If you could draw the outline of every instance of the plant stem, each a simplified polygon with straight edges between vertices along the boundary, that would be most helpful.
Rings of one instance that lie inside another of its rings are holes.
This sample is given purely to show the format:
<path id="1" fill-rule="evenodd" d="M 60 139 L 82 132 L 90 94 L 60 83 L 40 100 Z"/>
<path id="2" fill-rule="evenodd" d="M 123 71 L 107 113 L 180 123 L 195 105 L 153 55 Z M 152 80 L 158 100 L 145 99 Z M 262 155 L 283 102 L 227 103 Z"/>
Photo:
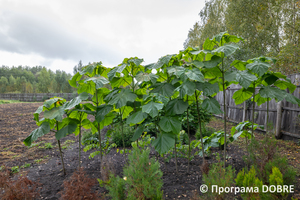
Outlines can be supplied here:
<path id="1" fill-rule="evenodd" d="M 100 125 L 98 122 L 98 128 L 97 126 L 98 130 L 98 137 L 99 141 L 100 155 L 100 161 L 102 164 L 102 149 L 101 136 L 101 132 Z M 97 88 L 95 93 L 96 95 L 96 102 L 98 108 L 99 105 L 98 97 L 97 92 Z M 101 171 L 101 166 L 100 169 Z"/>
<path id="2" fill-rule="evenodd" d="M 255 96 L 255 91 L 256 93 L 255 88 L 255 82 L 253 83 L 254 87 L 253 99 L 252 112 L 252 129 L 251 142 L 251 144 L 253 139 L 254 133 L 254 116 L 255 102 L 254 100 Z M 252 148 L 252 143 L 251 145 L 251 150 Z"/>
<path id="3" fill-rule="evenodd" d="M 267 98 L 267 116 L 266 129 L 266 133 L 265 137 L 267 137 L 268 133 L 268 128 L 269 114 L 269 98 Z"/>
<path id="4" fill-rule="evenodd" d="M 174 144 L 175 150 L 174 148 L 175 152 L 175 164 L 176 170 L 176 174 L 178 174 L 178 168 L 177 159 L 177 155 L 176 142 L 176 138 L 175 141 L 175 146 Z"/>
<path id="5" fill-rule="evenodd" d="M 199 109 L 198 100 L 197 92 L 195 90 L 196 103 L 197 107 L 198 121 L 200 129 L 200 133 L 201 145 L 202 149 L 203 163 L 205 163 L 205 157 L 204 150 L 203 139 L 201 125 L 200 113 Z"/>
<path id="6" fill-rule="evenodd" d="M 81 119 L 82 121 L 81 117 L 82 113 L 81 112 L 80 117 L 79 132 L 79 168 L 81 168 Z"/>
<path id="7" fill-rule="evenodd" d="M 190 168 L 189 170 L 190 164 L 190 136 L 189 121 L 189 110 L 187 107 L 187 122 L 188 134 L 189 142 L 188 157 L 188 167 L 187 171 L 189 174 Z M 187 103 L 188 101 L 188 95 L 187 97 Z"/>
<path id="8" fill-rule="evenodd" d="M 62 152 L 60 142 L 60 140 L 57 140 L 59 148 L 61 158 L 63 169 L 64 175 L 66 175 L 66 173 L 64 163 Z"/>
<path id="9" fill-rule="evenodd" d="M 125 142 L 123 128 L 122 113 L 121 111 L 121 129 L 122 135 L 123 147 L 124 159 L 125 161 L 124 162 L 126 163 L 126 157 L 125 146 Z"/>
<path id="10" fill-rule="evenodd" d="M 226 116 L 226 98 L 225 81 L 223 67 L 223 57 L 222 59 L 222 78 L 223 94 L 223 102 L 224 118 L 224 170 L 226 167 L 226 150 L 227 142 L 226 125 L 227 121 L 226 118 L 227 114 Z"/>

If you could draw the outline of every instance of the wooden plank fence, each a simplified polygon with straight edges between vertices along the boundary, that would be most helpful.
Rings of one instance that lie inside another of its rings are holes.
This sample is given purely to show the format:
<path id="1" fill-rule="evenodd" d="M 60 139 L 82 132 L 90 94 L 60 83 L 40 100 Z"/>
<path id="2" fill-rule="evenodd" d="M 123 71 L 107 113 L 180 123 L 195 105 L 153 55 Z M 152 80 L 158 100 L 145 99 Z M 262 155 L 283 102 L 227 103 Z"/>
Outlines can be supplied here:
<path id="1" fill-rule="evenodd" d="M 75 93 L 11 93 L 13 94 L 3 93 L 5 94 L 0 94 L 0 100 L 19 100 L 25 102 L 41 102 L 47 99 L 51 98 L 55 96 L 64 98 L 64 99 L 68 100 L 68 101 L 77 96 L 77 94 Z"/>
<path id="2" fill-rule="evenodd" d="M 254 112 L 254 122 L 265 127 L 269 124 L 269 130 L 272 129 L 278 137 L 283 137 L 283 139 L 300 139 L 300 110 L 299 106 L 291 103 L 285 100 L 277 103 L 274 99 L 269 102 L 269 120 L 267 123 L 267 102 L 259 106 L 255 105 Z M 226 91 L 226 97 L 225 104 L 227 111 L 227 117 L 230 121 L 238 123 L 244 121 L 252 119 L 252 101 L 247 101 L 242 104 L 235 105 L 234 101 L 232 97 L 235 92 L 242 87 L 238 85 L 231 85 Z M 300 74 L 294 74 L 289 76 L 288 76 L 293 84 L 297 85 L 297 87 L 293 93 L 294 96 L 300 98 Z M 215 97 L 221 106 L 221 110 L 223 111 L 223 92 L 219 92 Z M 257 94 L 260 88 L 256 88 L 256 92 Z M 277 124 L 277 120 L 280 127 L 276 128 Z M 278 110 L 283 112 L 278 114 Z M 221 114 L 217 117 L 223 117 Z M 274 131 L 277 129 L 279 131 Z"/>

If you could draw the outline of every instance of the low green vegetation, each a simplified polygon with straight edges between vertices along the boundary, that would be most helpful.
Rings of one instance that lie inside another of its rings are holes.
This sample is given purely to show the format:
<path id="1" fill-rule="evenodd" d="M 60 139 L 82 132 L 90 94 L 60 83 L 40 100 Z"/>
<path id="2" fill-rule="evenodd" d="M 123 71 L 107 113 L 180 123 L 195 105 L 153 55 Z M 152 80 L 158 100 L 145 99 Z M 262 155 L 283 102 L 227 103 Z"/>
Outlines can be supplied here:
<path id="1" fill-rule="evenodd" d="M 3 104 L 17 103 L 22 103 L 18 100 L 0 100 L 0 105 Z"/>
<path id="2" fill-rule="evenodd" d="M 32 165 L 30 163 L 26 163 L 19 168 L 28 168 Z"/>

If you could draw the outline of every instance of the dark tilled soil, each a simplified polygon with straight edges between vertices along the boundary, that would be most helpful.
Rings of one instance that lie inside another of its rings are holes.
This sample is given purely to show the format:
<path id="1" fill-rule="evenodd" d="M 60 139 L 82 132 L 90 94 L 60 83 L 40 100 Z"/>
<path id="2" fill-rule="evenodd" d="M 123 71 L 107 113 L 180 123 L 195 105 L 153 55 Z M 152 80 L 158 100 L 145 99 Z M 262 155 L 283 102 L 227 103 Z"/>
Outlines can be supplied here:
<path id="1" fill-rule="evenodd" d="M 65 166 L 67 175 L 64 176 L 62 170 L 62 164 L 54 135 L 48 134 L 40 138 L 37 142 L 41 142 L 39 146 L 29 148 L 23 145 L 22 140 L 26 138 L 37 126 L 32 119 L 34 111 L 43 103 L 33 103 L 29 104 L 12 104 L 0 105 L 0 165 L 4 165 L 11 167 L 16 165 L 20 166 L 30 162 L 31 168 L 21 169 L 19 174 L 27 174 L 28 178 L 32 180 L 37 181 L 41 184 L 41 199 L 59 199 L 60 195 L 59 192 L 63 190 L 63 181 L 68 179 L 77 168 L 79 163 L 78 156 L 78 138 L 73 135 L 68 136 L 62 140 L 62 145 L 66 141 L 75 141 L 75 143 L 69 146 L 65 146 L 64 155 Z M 175 163 L 173 158 L 165 166 L 160 157 L 159 160 L 163 174 L 163 190 L 165 199 L 191 199 L 194 194 L 199 195 L 199 187 L 202 183 L 202 174 L 200 167 L 202 164 L 202 158 L 196 157 L 190 163 L 190 172 L 187 174 L 187 160 L 183 158 L 178 158 L 178 167 L 179 173 L 175 174 Z M 245 154 L 244 149 L 243 142 L 238 142 L 229 146 L 227 153 L 228 157 L 227 164 L 233 166 L 237 172 L 245 166 L 242 157 Z M 82 152 L 82 167 L 84 167 L 86 174 L 91 178 L 100 178 L 100 157 L 97 156 L 93 159 L 89 159 L 89 154 L 93 151 L 87 152 Z M 294 166 L 299 168 L 298 146 L 291 143 L 282 142 L 278 145 L 283 155 L 288 156 L 289 162 Z M 110 153 L 105 157 L 112 162 L 117 175 L 122 176 L 124 161 L 124 156 L 118 153 L 116 149 L 112 149 Z M 207 159 L 209 164 L 216 162 L 215 153 L 224 153 L 217 148 L 213 148 L 211 157 Z M 93 189 L 103 194 L 107 194 L 107 190 L 96 184 Z M 295 186 L 295 192 L 294 197 L 299 197 L 300 186 L 299 185 L 299 177 L 297 177 L 297 183 Z M 210 125 L 217 129 L 221 127 L 219 120 L 213 120 Z M 38 148 L 49 142 L 55 147 L 51 149 Z M 241 198 L 229 196 L 227 199 Z M 151 156 L 155 157 L 154 151 L 151 151 Z M 43 159 L 41 162 L 37 163 L 37 159 Z M 257 138 L 263 137 L 258 134 Z"/>

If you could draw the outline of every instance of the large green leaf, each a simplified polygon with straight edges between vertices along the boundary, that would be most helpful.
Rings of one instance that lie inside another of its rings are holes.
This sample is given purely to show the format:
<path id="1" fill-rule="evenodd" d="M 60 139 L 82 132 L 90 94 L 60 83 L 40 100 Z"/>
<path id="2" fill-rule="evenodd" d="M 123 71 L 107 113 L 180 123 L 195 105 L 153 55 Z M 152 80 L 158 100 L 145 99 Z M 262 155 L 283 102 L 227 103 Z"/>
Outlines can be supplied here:
<path id="1" fill-rule="evenodd" d="M 107 114 L 103 120 L 99 123 L 100 125 L 100 129 L 103 129 L 104 127 L 109 125 L 113 123 L 113 119 L 116 117 L 116 113 L 113 113 L 111 112 Z M 97 121 L 96 122 L 95 120 L 94 125 L 97 126 Z"/>
<path id="2" fill-rule="evenodd" d="M 120 109 L 122 113 L 122 119 L 124 119 L 128 117 L 129 115 L 133 110 L 134 109 L 130 106 L 125 106 L 121 108 Z"/>
<path id="3" fill-rule="evenodd" d="M 261 60 L 255 60 L 254 62 L 246 65 L 246 68 L 257 74 L 259 75 L 257 76 L 261 76 L 266 73 L 271 66 L 269 63 L 260 61 Z"/>
<path id="4" fill-rule="evenodd" d="M 110 81 L 117 75 L 121 75 L 119 74 L 122 73 L 122 71 L 126 68 L 126 64 L 122 64 L 122 65 L 114 67 L 107 75 Z"/>
<path id="5" fill-rule="evenodd" d="M 78 94 L 85 92 L 90 94 L 93 95 L 94 95 L 96 87 L 95 83 L 92 81 L 90 81 L 85 83 L 79 84 L 78 89 Z"/>
<path id="6" fill-rule="evenodd" d="M 158 79 L 158 76 L 154 74 L 150 73 L 139 72 L 136 76 L 137 77 L 135 77 L 138 82 L 143 83 L 141 82 L 146 82 L 151 81 L 152 84 L 155 84 L 157 79 Z"/>
<path id="7" fill-rule="evenodd" d="M 236 81 L 236 79 L 237 71 L 227 71 L 224 76 L 225 80 L 229 82 Z"/>
<path id="8" fill-rule="evenodd" d="M 239 84 L 243 87 L 247 89 L 250 85 L 252 82 L 257 80 L 257 77 L 249 72 L 247 71 L 243 71 L 241 72 L 237 72 L 236 77 L 236 81 L 240 83 Z"/>
<path id="9" fill-rule="evenodd" d="M 286 93 L 285 98 L 285 100 L 294 104 L 298 104 L 300 107 L 300 99 L 289 93 Z"/>
<path id="10" fill-rule="evenodd" d="M 94 77 L 86 79 L 85 82 L 86 83 L 90 81 L 93 81 L 95 84 L 96 89 L 102 88 L 104 85 L 109 83 L 110 82 L 103 77 L 101 76 L 97 77 Z"/>
<path id="11" fill-rule="evenodd" d="M 202 104 L 202 108 L 203 108 L 209 112 L 212 113 L 216 114 L 220 114 L 223 112 L 220 110 L 220 106 L 217 100 L 213 98 L 208 98 L 204 100 Z"/>
<path id="12" fill-rule="evenodd" d="M 221 46 L 216 49 L 213 50 L 212 53 L 220 53 L 220 52 L 224 53 L 224 57 L 227 57 L 232 54 L 238 49 L 239 49 L 239 46 L 236 44 L 226 44 L 223 46 Z"/>
<path id="13" fill-rule="evenodd" d="M 239 90 L 234 93 L 232 97 L 234 100 L 236 105 L 240 104 L 247 100 L 247 99 L 251 98 L 254 92 L 254 88 L 246 88 L 248 89 L 243 88 Z"/>
<path id="14" fill-rule="evenodd" d="M 176 134 L 180 132 L 181 128 L 181 123 L 177 118 L 168 116 L 163 116 L 159 122 L 159 125 L 161 129 L 165 132 L 171 132 Z"/>
<path id="15" fill-rule="evenodd" d="M 144 130 L 144 126 L 143 125 L 139 125 L 135 132 L 134 133 L 133 138 L 132 136 L 131 141 L 136 141 L 142 134 Z"/>
<path id="16" fill-rule="evenodd" d="M 59 140 L 65 137 L 69 134 L 71 134 L 75 131 L 77 127 L 77 123 L 73 122 L 70 122 L 70 123 L 58 131 L 56 132 L 55 136 L 57 140 Z"/>
<path id="17" fill-rule="evenodd" d="M 157 152 L 160 154 L 163 154 L 167 152 L 174 146 L 175 142 L 175 135 L 170 133 L 161 133 L 152 143 L 152 144 Z"/>
<path id="18" fill-rule="evenodd" d="M 46 110 L 44 113 L 44 118 L 51 119 L 56 119 L 58 121 L 62 121 L 62 118 L 64 114 L 64 107 L 62 106 L 60 107 L 55 107 L 50 110 Z"/>
<path id="19" fill-rule="evenodd" d="M 167 67 L 167 71 L 170 76 L 174 75 L 179 78 L 185 71 L 185 68 L 181 66 L 172 66 L 168 68 Z"/>
<path id="20" fill-rule="evenodd" d="M 188 107 L 188 103 L 183 101 L 182 99 L 174 99 L 170 101 L 169 101 L 166 107 L 166 111 L 167 115 L 172 115 L 183 114 L 185 112 Z"/>
<path id="21" fill-rule="evenodd" d="M 246 70 L 246 66 L 247 62 L 238 60 L 234 60 L 231 64 L 231 66 L 233 66 L 237 69 L 241 71 Z"/>
<path id="22" fill-rule="evenodd" d="M 194 64 L 196 67 L 200 68 L 204 67 L 204 63 L 200 61 L 195 60 L 190 63 Z"/>
<path id="23" fill-rule="evenodd" d="M 141 111 L 139 111 L 131 115 L 127 118 L 126 123 L 131 125 L 138 124 L 142 123 L 145 119 L 146 117 L 147 119 L 147 114 Z"/>
<path id="24" fill-rule="evenodd" d="M 133 92 L 128 89 L 122 89 L 120 93 L 115 94 L 112 98 L 108 103 L 110 105 L 116 105 L 116 108 L 120 108 L 124 106 L 125 106 L 128 101 L 131 102 L 133 102 L 137 97 L 137 95 L 133 93 Z"/>
<path id="25" fill-rule="evenodd" d="M 261 97 L 259 93 L 257 93 L 254 98 L 254 100 L 258 106 L 259 106 L 268 101 L 268 99 L 266 98 Z"/>
<path id="26" fill-rule="evenodd" d="M 274 98 L 279 101 L 283 100 L 284 98 L 287 93 L 283 90 L 281 90 L 275 87 L 267 86 L 262 86 L 260 90 L 259 91 L 260 96 L 264 98 L 268 98 L 272 99 Z"/>
<path id="27" fill-rule="evenodd" d="M 68 102 L 65 104 L 63 106 L 65 110 L 68 110 L 74 107 L 79 104 L 84 100 L 88 99 L 89 95 L 87 94 L 89 93 L 83 92 L 79 94 L 80 95 L 74 98 L 69 102 Z"/>
<path id="28" fill-rule="evenodd" d="M 216 44 L 214 41 L 215 40 L 209 40 L 211 39 L 207 38 L 204 43 L 203 45 L 203 49 L 208 50 L 213 50 L 213 49 Z"/>
<path id="29" fill-rule="evenodd" d="M 196 83 L 196 87 L 199 91 L 203 91 L 203 95 L 206 96 L 210 96 L 214 94 L 219 92 L 219 88 L 218 83 L 215 83 L 213 84 L 206 82 L 202 83 Z"/>
<path id="30" fill-rule="evenodd" d="M 69 80 L 69 84 L 73 87 L 77 88 L 77 82 L 81 79 L 82 75 L 78 72 L 71 78 L 73 79 Z"/>
<path id="31" fill-rule="evenodd" d="M 30 146 L 32 142 L 36 140 L 40 137 L 50 132 L 50 126 L 49 122 L 46 121 L 42 123 L 39 128 L 38 128 L 31 132 L 31 134 L 23 141 L 26 146 Z"/>
<path id="32" fill-rule="evenodd" d="M 181 84 L 178 88 L 175 89 L 180 92 L 180 95 L 182 99 L 185 95 L 189 95 L 190 96 L 194 94 L 196 87 L 196 86 L 195 82 L 192 82 L 188 80 L 187 80 Z"/>
<path id="33" fill-rule="evenodd" d="M 168 97 L 171 97 L 172 96 L 175 89 L 175 87 L 169 83 L 158 83 L 152 86 L 153 87 L 155 88 L 149 92 L 153 93 L 158 93 Z"/>
<path id="34" fill-rule="evenodd" d="M 39 120 L 39 115 L 43 110 L 44 106 L 42 105 L 43 106 L 39 106 L 38 108 L 33 115 L 34 115 L 34 119 L 37 123 Z"/>
<path id="35" fill-rule="evenodd" d="M 153 101 L 151 101 L 145 105 L 142 106 L 142 111 L 149 114 L 152 118 L 156 117 L 158 115 L 159 111 L 160 110 L 162 109 L 164 105 L 160 103 L 157 103 Z"/>
<path id="36" fill-rule="evenodd" d="M 295 91 L 296 87 L 295 85 L 287 81 L 279 80 L 278 80 L 273 84 L 278 87 L 282 90 L 284 90 L 288 88 L 291 93 L 293 93 Z"/>
<path id="37" fill-rule="evenodd" d="M 105 116 L 112 110 L 113 106 L 111 105 L 105 105 L 107 104 L 99 106 L 98 105 L 96 114 L 95 118 L 98 123 L 102 121 L 103 119 L 104 121 Z"/>
<path id="38" fill-rule="evenodd" d="M 191 70 L 187 70 L 185 73 L 186 76 L 191 80 L 202 82 L 204 82 L 204 76 L 198 68 L 194 68 Z"/>
<path id="39" fill-rule="evenodd" d="M 122 86 L 125 87 L 131 84 L 132 82 L 132 77 L 130 76 L 123 76 L 121 77 L 114 77 L 110 82 L 112 88 L 118 88 Z"/>
<path id="40" fill-rule="evenodd" d="M 215 67 L 220 63 L 222 62 L 222 58 L 216 55 L 214 55 L 214 57 L 213 55 L 209 61 L 205 61 L 203 62 L 206 68 L 211 68 Z"/>

